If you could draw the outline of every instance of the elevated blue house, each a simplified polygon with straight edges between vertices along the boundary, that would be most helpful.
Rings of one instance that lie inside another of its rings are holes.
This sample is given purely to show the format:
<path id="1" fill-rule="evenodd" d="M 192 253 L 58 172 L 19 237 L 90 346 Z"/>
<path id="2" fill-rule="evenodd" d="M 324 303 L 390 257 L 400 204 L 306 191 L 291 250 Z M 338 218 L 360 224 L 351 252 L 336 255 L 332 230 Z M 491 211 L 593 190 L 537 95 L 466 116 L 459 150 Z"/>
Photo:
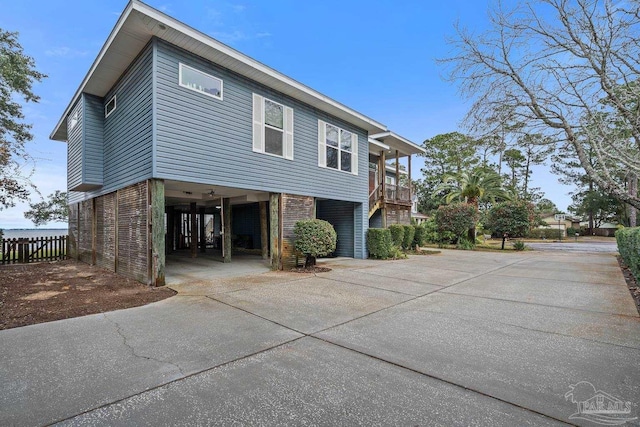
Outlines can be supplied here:
<path id="1" fill-rule="evenodd" d="M 224 261 L 232 261 L 234 249 L 257 253 L 271 260 L 272 268 L 285 268 L 296 261 L 291 237 L 296 220 L 319 217 L 332 223 L 338 234 L 337 256 L 366 257 L 365 235 L 370 220 L 387 216 L 393 206 L 404 207 L 406 201 L 387 189 L 389 185 L 377 170 L 387 169 L 385 158 L 398 158 L 421 152 L 421 148 L 391 132 L 384 125 L 345 106 L 139 1 L 130 1 L 52 133 L 50 138 L 68 142 L 68 171 L 70 252 L 82 261 L 98 265 L 149 284 L 164 284 L 165 255 L 184 250 L 195 256 L 202 251 L 219 250 Z"/>

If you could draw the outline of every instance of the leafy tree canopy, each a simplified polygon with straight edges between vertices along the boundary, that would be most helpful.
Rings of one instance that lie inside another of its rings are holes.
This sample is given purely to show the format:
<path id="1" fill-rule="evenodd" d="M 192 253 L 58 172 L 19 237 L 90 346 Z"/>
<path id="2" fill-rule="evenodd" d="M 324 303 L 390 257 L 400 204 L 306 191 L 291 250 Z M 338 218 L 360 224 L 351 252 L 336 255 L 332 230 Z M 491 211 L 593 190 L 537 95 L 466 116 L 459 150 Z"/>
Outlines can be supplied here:
<path id="1" fill-rule="evenodd" d="M 56 191 L 55 193 L 49 195 L 47 200 L 36 203 L 30 203 L 30 209 L 24 213 L 25 218 L 30 219 L 36 227 L 51 222 L 67 222 L 69 211 L 67 201 L 67 192 Z"/>
<path id="2" fill-rule="evenodd" d="M 32 90 L 33 83 L 41 80 L 47 76 L 35 70 L 35 61 L 25 54 L 17 39 L 17 33 L 10 32 L 0 29 L 0 209 L 15 206 L 16 200 L 27 200 L 30 190 L 34 188 L 30 180 L 33 170 L 26 165 L 32 160 L 25 148 L 25 144 L 33 138 L 31 131 L 31 125 L 23 122 L 24 118 L 19 100 L 26 102 L 38 102 L 39 98 Z"/>

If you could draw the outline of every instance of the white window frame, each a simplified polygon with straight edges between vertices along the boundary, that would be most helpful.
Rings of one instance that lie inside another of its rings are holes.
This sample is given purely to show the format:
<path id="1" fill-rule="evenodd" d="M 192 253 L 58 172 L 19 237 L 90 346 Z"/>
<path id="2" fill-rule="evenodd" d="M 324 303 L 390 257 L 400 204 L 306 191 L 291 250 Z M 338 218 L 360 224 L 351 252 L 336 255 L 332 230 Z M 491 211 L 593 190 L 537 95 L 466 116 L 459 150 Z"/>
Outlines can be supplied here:
<path id="1" fill-rule="evenodd" d="M 71 115 L 70 120 L 69 127 L 69 131 L 73 130 L 77 125 L 79 122 L 80 117 L 79 113 L 79 109 L 78 109 Z"/>
<path id="2" fill-rule="evenodd" d="M 117 104 L 116 95 L 114 95 L 105 105 L 104 110 L 105 114 L 105 118 L 109 117 L 117 108 Z M 113 108 L 110 110 L 112 111 L 107 111 L 109 104 L 111 104 L 113 101 Z"/>
<path id="3" fill-rule="evenodd" d="M 253 96 L 253 151 L 271 156 L 292 160 L 294 159 L 293 154 L 294 137 L 293 130 L 294 118 L 293 109 L 279 102 L 254 93 Z M 283 130 L 265 123 L 265 105 L 267 101 L 282 107 L 283 111 Z M 283 145 L 282 155 L 270 153 L 266 151 L 266 128 L 282 131 L 283 135 L 282 143 Z"/>
<path id="4" fill-rule="evenodd" d="M 179 63 L 179 70 L 178 81 L 180 86 L 191 90 L 208 96 L 219 100 L 223 100 L 223 80 L 217 77 L 202 71 L 190 66 L 183 63 Z M 186 68 L 192 71 L 218 81 L 220 84 L 220 95 L 218 96 L 199 89 L 183 83 L 183 69 Z"/>
<path id="5" fill-rule="evenodd" d="M 334 124 L 320 120 L 318 120 L 318 166 L 328 169 L 354 175 L 358 175 L 358 135 L 354 132 L 343 128 Z M 337 168 L 327 166 L 326 161 L 327 146 L 326 141 L 326 131 L 327 125 L 333 126 L 333 127 L 338 129 L 338 147 L 330 147 L 338 150 L 338 163 Z M 342 160 L 341 155 L 342 152 L 349 152 L 351 155 L 351 171 L 346 171 L 342 170 L 341 165 Z M 341 142 L 342 132 L 348 132 L 351 136 L 351 151 L 343 150 L 341 147 Z"/>

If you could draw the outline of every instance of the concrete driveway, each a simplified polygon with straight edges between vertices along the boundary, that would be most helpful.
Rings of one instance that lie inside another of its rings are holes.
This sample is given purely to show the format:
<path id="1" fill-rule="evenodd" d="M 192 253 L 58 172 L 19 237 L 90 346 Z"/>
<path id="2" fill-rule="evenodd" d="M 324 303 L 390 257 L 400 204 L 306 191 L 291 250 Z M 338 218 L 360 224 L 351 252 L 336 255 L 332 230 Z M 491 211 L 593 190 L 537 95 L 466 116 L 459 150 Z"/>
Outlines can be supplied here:
<path id="1" fill-rule="evenodd" d="M 595 424 L 575 416 L 578 402 L 594 397 L 597 392 L 630 403 L 630 412 L 605 416 L 629 419 L 628 426 L 640 424 L 640 320 L 613 255 L 557 252 L 500 253 L 445 251 L 440 255 L 412 257 L 402 261 L 332 260 L 332 272 L 314 275 L 276 272 L 244 277 L 178 285 L 179 296 L 143 307 L 9 330 L 0 331 L 0 425 L 212 425 L 526 425 Z"/>

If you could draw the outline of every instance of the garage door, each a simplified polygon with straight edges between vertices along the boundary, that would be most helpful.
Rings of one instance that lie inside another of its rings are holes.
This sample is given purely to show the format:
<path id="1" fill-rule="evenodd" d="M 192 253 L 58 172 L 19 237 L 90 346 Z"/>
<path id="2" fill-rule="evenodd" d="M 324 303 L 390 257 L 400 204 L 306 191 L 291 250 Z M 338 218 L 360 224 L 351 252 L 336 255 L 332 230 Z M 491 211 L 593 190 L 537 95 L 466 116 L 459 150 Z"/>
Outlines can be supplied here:
<path id="1" fill-rule="evenodd" d="M 354 203 L 334 200 L 318 200 L 316 218 L 327 221 L 333 225 L 337 235 L 337 244 L 335 256 L 354 257 Z"/>

